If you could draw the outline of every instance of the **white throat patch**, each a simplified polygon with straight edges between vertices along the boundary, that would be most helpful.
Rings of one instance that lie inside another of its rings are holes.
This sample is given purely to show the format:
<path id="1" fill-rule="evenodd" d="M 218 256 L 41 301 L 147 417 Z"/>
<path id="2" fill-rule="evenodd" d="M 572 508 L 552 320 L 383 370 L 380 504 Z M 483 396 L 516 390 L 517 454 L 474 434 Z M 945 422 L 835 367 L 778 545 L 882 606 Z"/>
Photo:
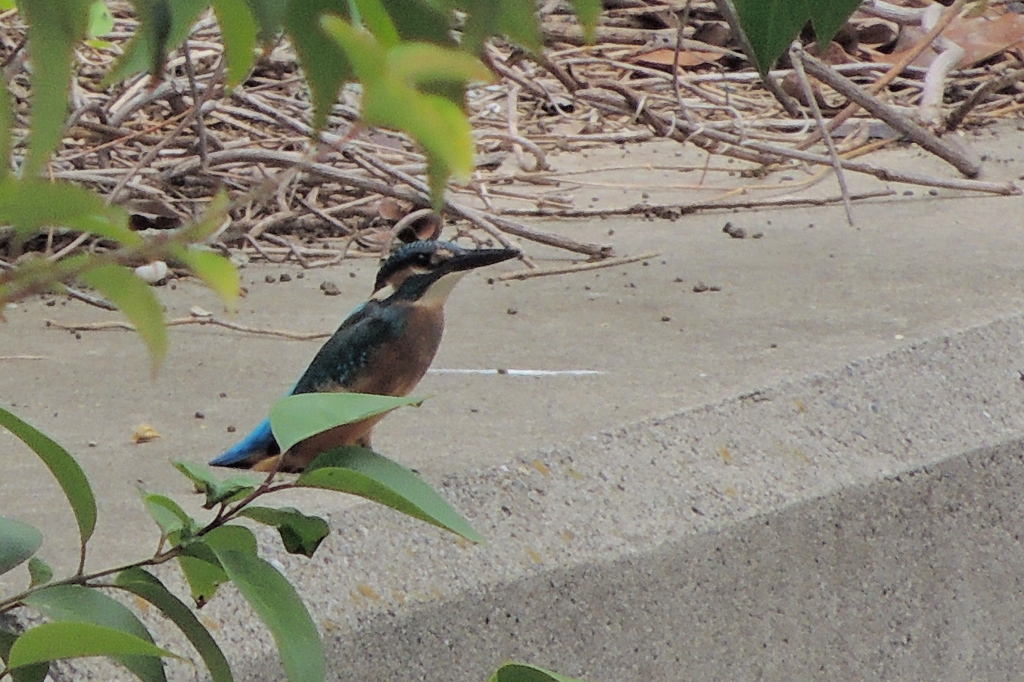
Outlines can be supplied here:
<path id="1" fill-rule="evenodd" d="M 446 274 L 431 285 L 418 302 L 429 305 L 443 305 L 455 286 L 468 271 L 457 271 Z"/>

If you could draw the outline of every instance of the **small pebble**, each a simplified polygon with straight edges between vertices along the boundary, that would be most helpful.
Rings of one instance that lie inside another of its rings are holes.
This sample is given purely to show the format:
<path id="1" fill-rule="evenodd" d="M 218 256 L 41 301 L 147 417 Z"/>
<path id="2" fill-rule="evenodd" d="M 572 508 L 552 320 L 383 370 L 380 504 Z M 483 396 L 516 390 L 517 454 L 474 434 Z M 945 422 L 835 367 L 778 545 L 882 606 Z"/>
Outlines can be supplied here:
<path id="1" fill-rule="evenodd" d="M 667 322 L 671 321 L 671 317 L 669 316 L 662 316 L 661 319 L 662 322 Z"/>
<path id="2" fill-rule="evenodd" d="M 356 278 L 357 276 L 358 275 L 354 272 L 350 272 L 349 275 L 350 278 Z"/>
<path id="3" fill-rule="evenodd" d="M 229 425 L 226 430 L 229 433 L 234 433 L 236 430 L 235 426 L 231 425 Z"/>
<path id="4" fill-rule="evenodd" d="M 321 283 L 320 289 L 325 295 L 330 296 L 338 296 L 341 292 L 339 288 L 333 281 L 328 280 Z"/>
<path id="5" fill-rule="evenodd" d="M 98 444 L 97 441 L 90 441 L 87 443 L 88 447 L 97 447 Z"/>
<path id="6" fill-rule="evenodd" d="M 275 283 L 278 280 L 274 277 L 276 276 L 270 275 L 269 274 L 265 276 L 264 281 L 269 284 Z"/>
<path id="7" fill-rule="evenodd" d="M 45 305 L 48 307 L 54 307 L 56 304 L 56 300 L 52 299 L 47 301 L 46 301 Z"/>
<path id="8" fill-rule="evenodd" d="M 507 314 L 510 315 L 515 315 L 519 312 L 517 308 L 513 307 L 509 307 L 507 310 Z"/>
<path id="9" fill-rule="evenodd" d="M 700 293 L 708 291 L 709 287 L 705 284 L 700 281 L 693 286 L 693 292 Z"/>
<path id="10" fill-rule="evenodd" d="M 205 419 L 205 414 L 202 412 L 198 411 L 197 410 L 193 416 L 197 419 Z"/>
<path id="11" fill-rule="evenodd" d="M 291 275 L 287 273 L 284 273 L 280 275 L 279 280 L 281 282 L 290 282 L 292 279 Z"/>
<path id="12" fill-rule="evenodd" d="M 169 269 L 165 262 L 157 260 L 145 265 L 134 268 L 135 275 L 147 283 L 154 284 L 163 280 L 167 277 Z"/>
<path id="13" fill-rule="evenodd" d="M 735 226 L 730 222 L 725 223 L 722 231 L 726 234 L 735 239 L 744 239 L 747 235 L 745 228 Z"/>
<path id="14" fill-rule="evenodd" d="M 227 397 L 227 393 L 226 392 L 222 392 L 218 394 L 220 398 L 225 398 Z"/>
<path id="15" fill-rule="evenodd" d="M 296 279 L 304 279 L 304 275 L 305 276 L 303 272 L 300 272 L 296 274 Z"/>

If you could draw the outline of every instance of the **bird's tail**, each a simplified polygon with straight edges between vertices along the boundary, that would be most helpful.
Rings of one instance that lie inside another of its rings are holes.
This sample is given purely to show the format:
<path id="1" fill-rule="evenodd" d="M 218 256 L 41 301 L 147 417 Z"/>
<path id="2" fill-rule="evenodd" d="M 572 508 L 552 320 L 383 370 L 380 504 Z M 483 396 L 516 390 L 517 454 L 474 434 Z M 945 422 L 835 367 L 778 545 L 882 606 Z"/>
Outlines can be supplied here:
<path id="1" fill-rule="evenodd" d="M 257 462 L 268 457 L 278 454 L 280 450 L 271 430 L 269 419 L 265 419 L 254 428 L 246 437 L 220 455 L 209 462 L 210 465 L 217 466 L 240 468 L 250 468 Z"/>

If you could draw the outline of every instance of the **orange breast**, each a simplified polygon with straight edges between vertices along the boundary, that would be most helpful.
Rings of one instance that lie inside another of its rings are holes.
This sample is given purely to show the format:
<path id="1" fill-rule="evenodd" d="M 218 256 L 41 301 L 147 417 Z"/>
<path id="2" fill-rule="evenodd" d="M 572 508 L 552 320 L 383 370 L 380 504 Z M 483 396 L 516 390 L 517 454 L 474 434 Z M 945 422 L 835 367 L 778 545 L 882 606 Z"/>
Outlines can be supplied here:
<path id="1" fill-rule="evenodd" d="M 406 325 L 398 340 L 382 345 L 368 360 L 367 366 L 358 379 L 345 387 L 348 392 L 395 396 L 404 396 L 410 393 L 424 376 L 438 349 L 443 331 L 443 311 L 438 307 L 410 304 L 406 317 Z M 352 445 L 370 447 L 371 429 L 386 415 L 382 414 L 362 421 L 339 426 L 298 443 L 287 453 L 280 469 L 284 471 L 301 471 L 320 453 L 331 448 Z M 260 463 L 262 470 L 272 470 L 277 464 L 274 458 Z"/>

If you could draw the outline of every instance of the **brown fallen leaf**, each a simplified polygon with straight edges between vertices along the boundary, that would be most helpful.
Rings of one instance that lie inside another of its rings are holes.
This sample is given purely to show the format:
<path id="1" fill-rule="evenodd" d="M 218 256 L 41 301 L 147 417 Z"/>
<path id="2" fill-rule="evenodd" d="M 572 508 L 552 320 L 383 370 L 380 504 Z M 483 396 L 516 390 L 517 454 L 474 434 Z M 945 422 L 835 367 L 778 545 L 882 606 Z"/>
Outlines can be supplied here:
<path id="1" fill-rule="evenodd" d="M 386 220 L 393 221 L 397 221 L 408 212 L 408 209 L 394 199 L 389 197 L 385 197 L 378 202 L 377 207 L 377 211 L 379 216 Z"/>
<path id="2" fill-rule="evenodd" d="M 958 63 L 957 68 L 969 68 L 1013 47 L 1024 46 L 1024 16 L 1009 12 L 998 14 L 990 13 L 982 16 L 956 17 L 941 35 L 963 48 L 965 53 Z M 907 26 L 901 33 L 893 52 L 874 61 L 896 61 L 922 39 L 926 32 L 919 26 Z M 926 49 L 911 64 L 924 68 L 929 67 L 936 57 L 935 51 Z"/>
<path id="3" fill-rule="evenodd" d="M 961 68 L 968 68 L 991 57 L 1001 53 L 1012 47 L 1021 45 L 1024 40 L 1024 16 L 1010 12 L 997 16 L 983 16 L 955 19 L 945 33 L 946 37 L 964 48 L 965 54 L 957 66 Z"/>
<path id="4" fill-rule="evenodd" d="M 627 61 L 651 68 L 669 71 L 676 51 L 672 48 L 660 48 L 652 51 L 633 55 Z M 676 62 L 677 66 L 683 68 L 691 68 L 717 62 L 724 56 L 719 53 L 708 52 L 693 50 L 680 50 Z"/>

